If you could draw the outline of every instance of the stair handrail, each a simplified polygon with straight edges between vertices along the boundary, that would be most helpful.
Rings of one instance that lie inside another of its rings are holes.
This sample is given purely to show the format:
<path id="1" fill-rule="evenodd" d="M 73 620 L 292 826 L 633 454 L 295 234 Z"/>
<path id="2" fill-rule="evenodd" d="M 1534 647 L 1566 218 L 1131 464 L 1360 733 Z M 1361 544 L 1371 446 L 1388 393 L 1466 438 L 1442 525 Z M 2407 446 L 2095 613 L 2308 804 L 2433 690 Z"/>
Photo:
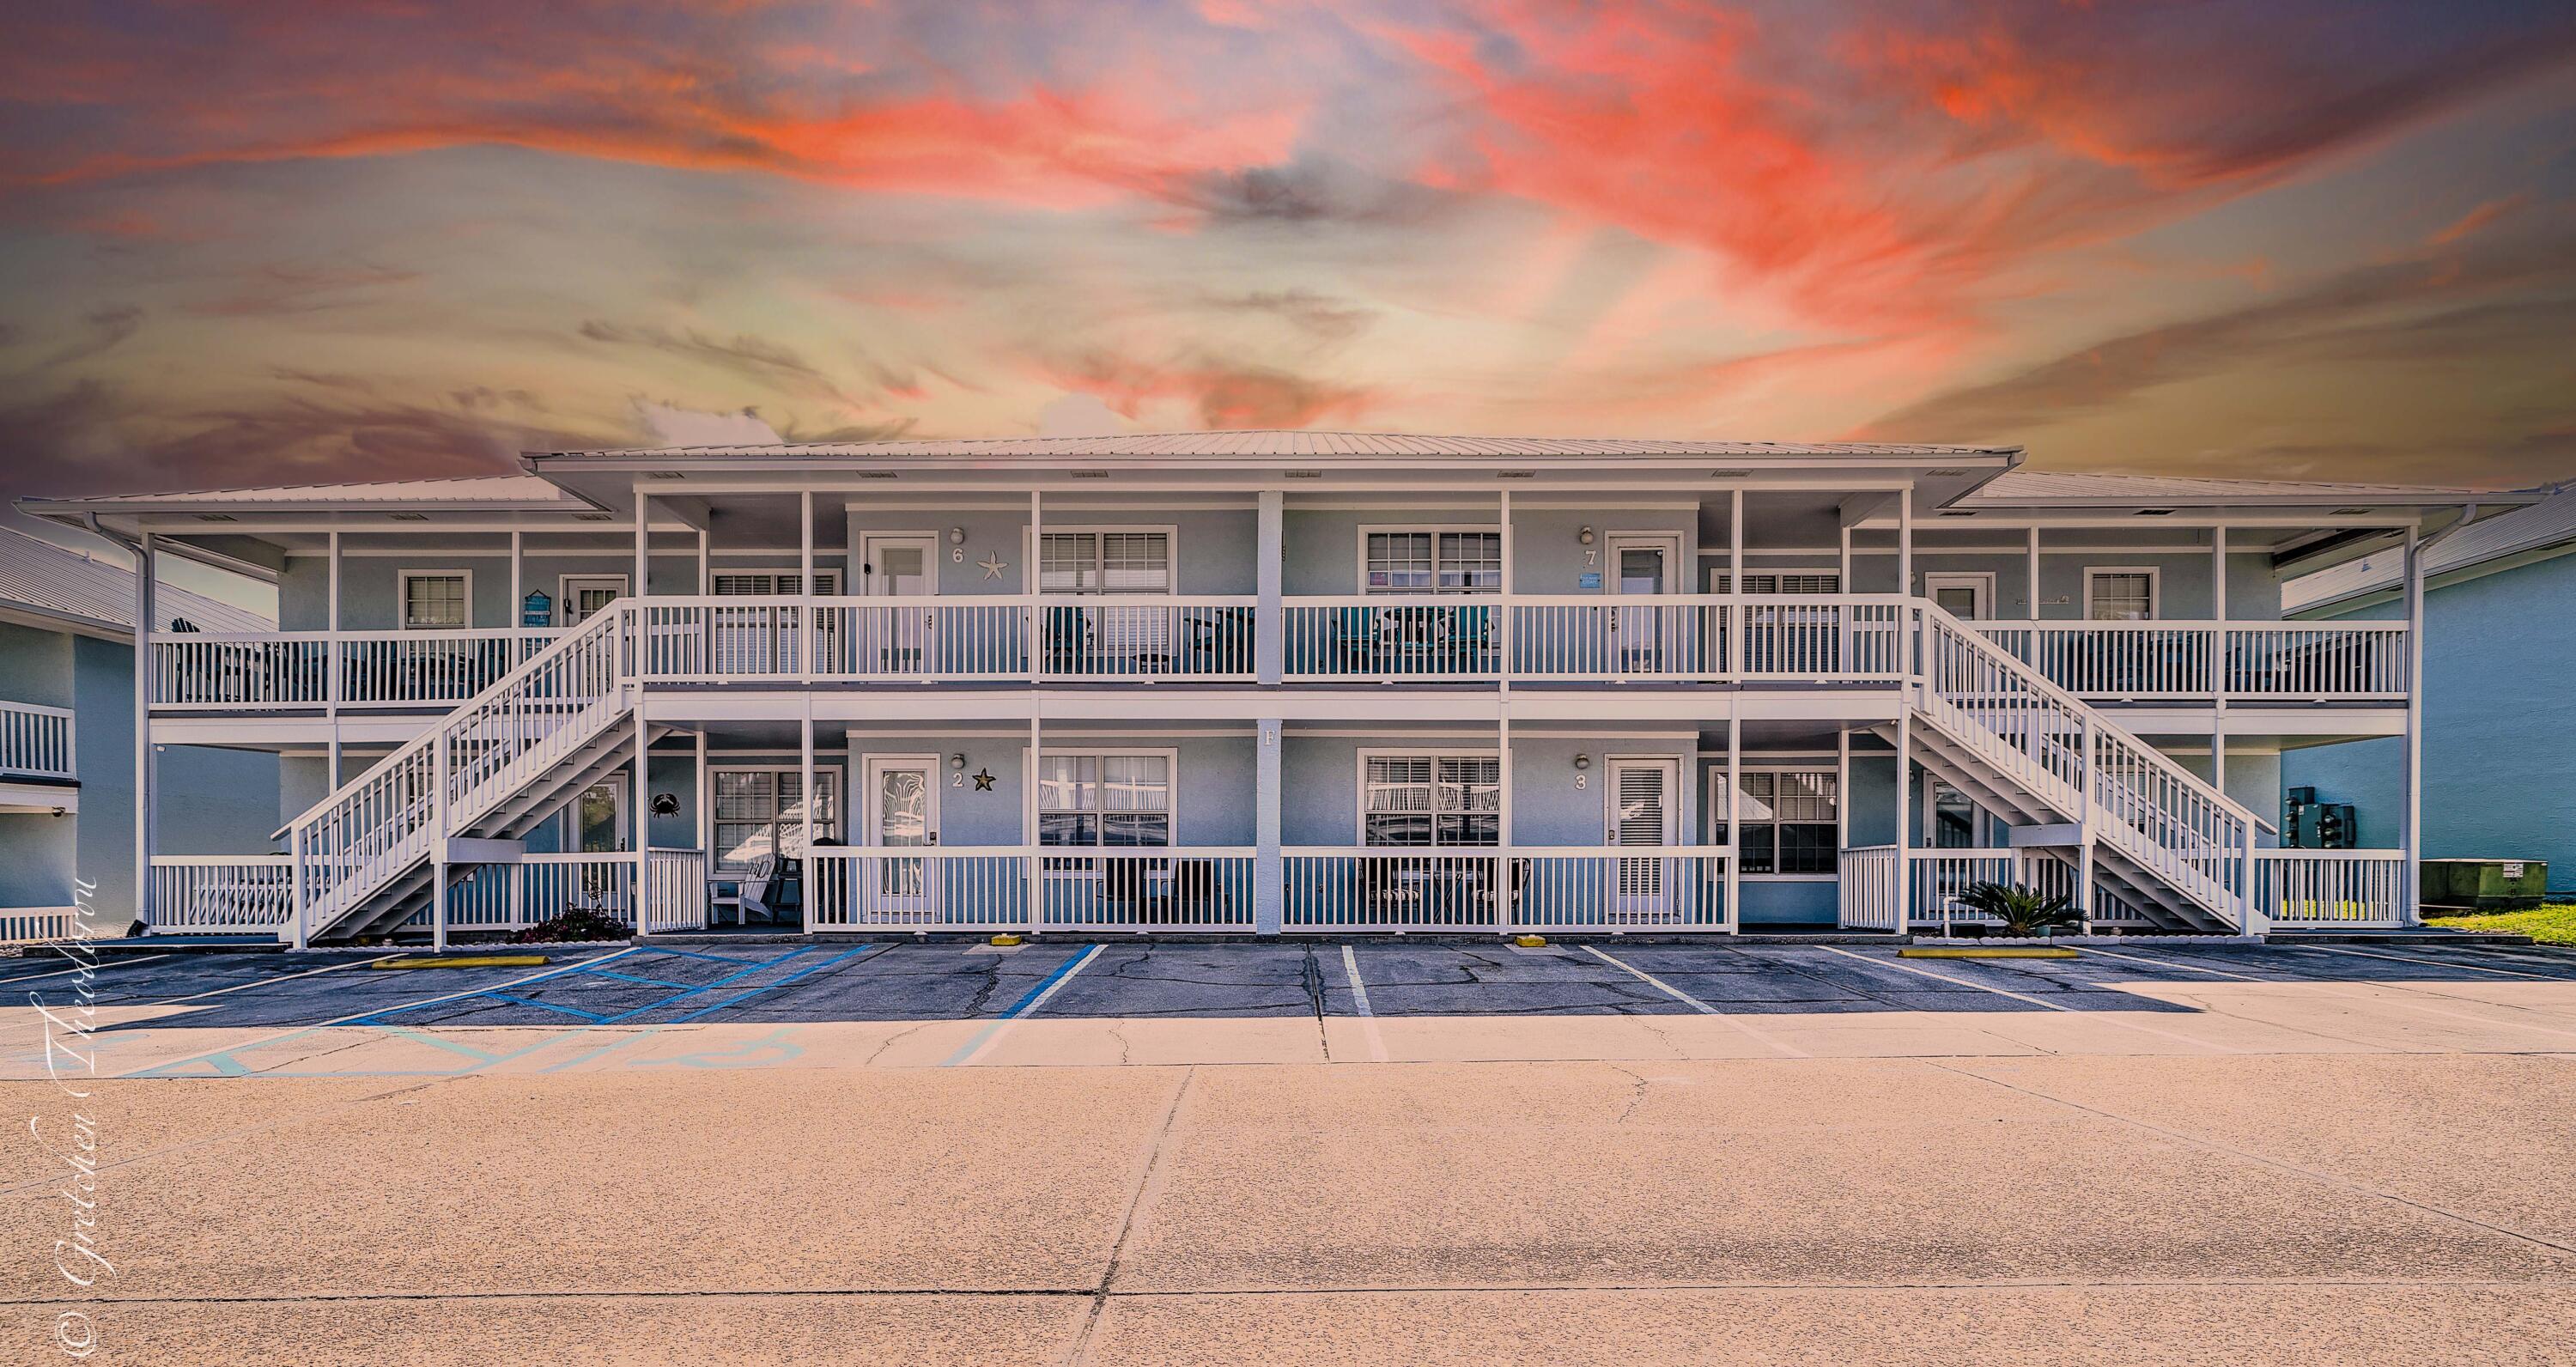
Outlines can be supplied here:
<path id="1" fill-rule="evenodd" d="M 426 767 L 431 788 L 406 800 L 397 793 L 384 816 L 402 814 L 411 824 L 366 856 L 374 859 L 398 850 L 431 826 L 430 841 L 443 839 L 460 820 L 471 820 L 472 813 L 451 800 L 445 747 L 489 709 L 573 653 L 591 647 L 603 636 L 612 638 L 605 692 L 613 696 L 630 683 L 631 668 L 623 644 L 632 602 L 620 598 L 449 710 L 435 723 L 304 811 L 271 838 L 289 838 L 296 893 L 293 930 L 299 938 L 306 930 L 305 879 L 315 860 L 333 859 L 343 852 L 312 849 L 311 833 L 380 789 L 388 788 L 404 773 Z M 416 812 L 422 805 L 438 815 L 423 823 Z"/>
<path id="2" fill-rule="evenodd" d="M 2234 890 L 2250 913 L 2255 897 L 2250 834 L 2262 824 L 2253 812 L 2158 750 L 2111 718 L 1934 602 L 1918 596 L 1914 604 L 1925 632 L 1936 628 L 1957 639 L 2053 704 L 2090 720 L 2095 743 L 2082 757 L 2087 776 L 2098 776 L 2105 744 L 2118 748 L 2122 761 L 2135 759 L 2183 785 L 2227 817 L 2240 823 L 2244 838 L 2219 843 L 2224 857 L 2243 866 L 2243 886 Z M 2084 799 L 2090 805 L 2102 805 L 2100 792 L 2088 784 Z M 2148 835 L 2122 821 L 2112 824 L 2142 837 Z M 1909 673 L 1920 673 L 1919 660 Z M 2159 848 L 2173 848 L 2157 841 Z"/>

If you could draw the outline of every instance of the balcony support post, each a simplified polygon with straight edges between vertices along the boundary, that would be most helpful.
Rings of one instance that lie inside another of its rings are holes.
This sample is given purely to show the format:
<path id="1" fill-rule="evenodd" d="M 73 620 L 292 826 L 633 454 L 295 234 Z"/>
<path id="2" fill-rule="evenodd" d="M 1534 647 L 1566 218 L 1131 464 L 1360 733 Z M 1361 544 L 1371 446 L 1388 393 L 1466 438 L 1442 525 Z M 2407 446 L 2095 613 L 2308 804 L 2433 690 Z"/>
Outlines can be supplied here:
<path id="1" fill-rule="evenodd" d="M 1040 719 L 1034 714 L 1029 718 L 1027 740 L 1024 750 L 1023 819 L 1023 845 L 1029 852 L 1025 858 L 1028 931 L 1033 937 L 1043 931 L 1044 925 L 1045 886 L 1042 860 L 1038 853 L 1041 834 L 1039 823 L 1042 731 Z M 1036 544 L 1034 533 L 1036 509 L 1034 492 L 1032 498 L 1032 545 Z M 1034 584 L 1035 572 L 1033 564 L 1031 580 Z"/>
<path id="2" fill-rule="evenodd" d="M 150 729 L 153 627 L 156 605 L 157 554 L 154 535 L 147 530 L 140 535 L 135 554 L 134 581 L 134 643 L 132 660 L 135 751 L 135 785 L 134 900 L 136 920 L 152 923 L 151 854 L 154 838 L 156 760 Z"/>
<path id="3" fill-rule="evenodd" d="M 1255 678 L 1260 685 L 1276 685 L 1282 682 L 1284 663 L 1282 596 L 1284 569 L 1284 491 L 1264 488 L 1257 495 Z M 1234 667 L 1231 661 L 1221 662 L 1226 669 Z"/>
<path id="4" fill-rule="evenodd" d="M 2404 553 L 2404 583 L 2407 630 L 2407 682 L 2404 765 L 2405 784 L 2402 845 L 2406 859 L 2398 893 L 2400 921 L 2411 926 L 2420 920 L 2421 794 L 2423 775 L 2423 684 L 2425 597 L 2422 544 L 2418 525 L 2410 524 L 2406 530 Z"/>
<path id="5" fill-rule="evenodd" d="M 328 533 L 327 625 L 329 634 L 323 659 L 326 715 L 329 726 L 327 791 L 335 792 L 343 785 L 344 760 L 340 705 L 346 693 L 344 677 L 347 666 L 345 646 L 339 635 L 342 624 L 342 556 L 341 533 L 336 529 Z M 513 532 L 514 547 L 518 536 Z"/>
<path id="6" fill-rule="evenodd" d="M 1898 594 L 1911 597 L 1915 593 L 1913 567 L 1914 538 L 1913 533 L 1913 485 L 1909 483 L 1899 491 L 1899 539 Z"/>
<path id="7" fill-rule="evenodd" d="M 810 689 L 814 676 L 812 656 L 819 635 L 814 590 L 816 573 L 814 543 L 814 505 L 812 489 L 808 488 L 799 493 L 800 551 L 799 601 L 796 607 L 797 629 L 795 635 L 800 681 L 808 686 L 809 696 L 807 711 L 810 718 Z M 938 575 L 936 545 L 924 568 L 927 575 Z M 811 788 L 807 789 L 809 810 L 811 806 Z"/>
<path id="8" fill-rule="evenodd" d="M 1514 668 L 1514 618 L 1516 613 L 1511 601 L 1515 590 L 1515 539 L 1512 512 L 1512 497 L 1509 489 L 1498 490 L 1499 587 L 1502 599 L 1497 637 L 1501 654 L 1498 673 L 1498 690 L 1505 694 L 1509 694 Z"/>
<path id="9" fill-rule="evenodd" d="M 2213 577 L 2214 609 L 2210 639 L 2207 682 L 2212 700 L 2212 786 L 2224 795 L 2226 787 L 2226 724 L 2228 665 L 2228 528 L 2221 524 L 2213 530 Z"/>
<path id="10" fill-rule="evenodd" d="M 1032 488 L 1029 496 L 1028 541 L 1022 590 L 1029 604 L 1026 628 L 1028 678 L 1033 689 L 1041 682 L 1044 669 L 1044 607 L 1037 596 L 1042 592 L 1042 562 L 1043 540 L 1042 495 L 1040 490 Z M 1031 818 L 1025 830 L 1026 839 L 1034 845 L 1036 838 L 1034 799 L 1036 736 L 1034 719 L 1029 753 L 1031 766 Z M 1030 867 L 1030 891 L 1033 917 L 1040 890 L 1037 865 L 1033 860 Z"/>
<path id="11" fill-rule="evenodd" d="M 1497 933 L 1506 936 L 1512 933 L 1510 872 L 1513 864 L 1513 792 L 1515 784 L 1508 706 L 1497 721 L 1497 843 L 1493 881 L 1494 923 Z M 1605 843 L 1616 843 L 1614 832 L 1605 832 Z M 1605 895 L 1612 895 L 1612 888 L 1604 887 Z"/>
<path id="12" fill-rule="evenodd" d="M 1740 901 L 1741 879 L 1740 809 L 1741 805 L 1742 721 L 1740 711 L 1731 705 L 1728 723 L 1728 745 L 1725 792 L 1729 853 L 1726 858 L 1723 883 L 1726 906 L 1725 928 L 1731 933 L 1740 933 L 1742 928 Z"/>
<path id="13" fill-rule="evenodd" d="M 1727 616 L 1725 635 L 1728 647 L 1726 668 L 1729 678 L 1740 681 L 1744 670 L 1745 637 L 1749 630 L 1750 616 L 1744 608 L 1745 491 L 1739 487 L 1730 492 L 1728 601 L 1721 609 Z M 1729 886 L 1729 918 L 1733 917 L 1732 882 Z"/>
<path id="14" fill-rule="evenodd" d="M 1904 664 L 1903 692 L 1897 720 L 1896 748 L 1893 905 L 1893 923 L 1899 935 L 1910 932 L 1912 891 L 1910 852 L 1914 812 L 1911 787 L 1911 715 L 1915 705 L 1911 663 Z M 1911 641 L 1901 643 L 1908 662 L 1915 652 Z"/>
<path id="15" fill-rule="evenodd" d="M 2041 619 L 2041 581 L 2040 528 L 2035 524 L 2027 530 L 2026 576 L 2027 616 L 2034 624 Z M 2033 628 L 2032 659 L 2039 658 L 2035 628 Z"/>
<path id="16" fill-rule="evenodd" d="M 649 498 L 640 485 L 634 486 L 635 507 L 632 594 L 640 602 L 646 593 L 649 570 L 649 529 L 648 514 Z"/>
<path id="17" fill-rule="evenodd" d="M 1278 936 L 1283 924 L 1284 892 L 1284 864 L 1281 851 L 1282 837 L 1283 722 L 1279 718 L 1264 718 L 1257 720 L 1256 787 L 1256 851 L 1253 875 L 1253 916 L 1255 933 L 1264 936 Z"/>

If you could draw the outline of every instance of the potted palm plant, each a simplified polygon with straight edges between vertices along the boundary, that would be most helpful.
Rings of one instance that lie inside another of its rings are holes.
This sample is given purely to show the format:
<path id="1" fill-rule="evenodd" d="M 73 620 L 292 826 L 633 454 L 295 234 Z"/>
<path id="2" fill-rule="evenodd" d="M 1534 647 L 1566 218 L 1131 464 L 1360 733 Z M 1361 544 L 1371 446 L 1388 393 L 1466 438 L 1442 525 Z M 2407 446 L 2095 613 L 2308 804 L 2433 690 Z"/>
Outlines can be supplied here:
<path id="1" fill-rule="evenodd" d="M 1986 881 L 1972 884 L 1957 894 L 1957 903 L 1966 913 L 1994 919 L 1988 933 L 2008 937 L 2023 938 L 2046 937 L 2058 930 L 2080 927 L 2082 918 L 2065 896 L 2045 893 L 2027 886 Z"/>

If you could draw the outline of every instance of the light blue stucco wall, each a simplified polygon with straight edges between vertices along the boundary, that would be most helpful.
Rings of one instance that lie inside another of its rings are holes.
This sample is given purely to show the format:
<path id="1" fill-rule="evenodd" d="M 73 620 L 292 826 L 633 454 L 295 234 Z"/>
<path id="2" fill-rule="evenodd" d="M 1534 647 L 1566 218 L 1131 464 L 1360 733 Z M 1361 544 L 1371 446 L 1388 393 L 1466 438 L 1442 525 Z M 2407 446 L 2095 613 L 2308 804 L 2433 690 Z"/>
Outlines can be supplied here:
<path id="1" fill-rule="evenodd" d="M 0 814 L 0 905 L 55 906 L 71 904 L 76 881 L 95 885 L 89 897 L 98 916 L 118 929 L 134 914 L 134 751 L 132 650 L 128 643 L 0 624 L 0 698 L 73 709 L 78 812 L 57 817 L 48 813 Z M 169 745 L 159 754 L 158 853 L 189 854 L 268 850 L 279 800 L 279 761 L 274 754 Z"/>
<path id="2" fill-rule="evenodd" d="M 2164 619 L 2201 620 L 2214 616 L 2215 592 L 2213 556 L 2206 550 L 2112 550 L 2053 553 L 2043 548 L 2040 560 L 2041 620 L 2082 619 L 2084 576 L 2088 568 L 2151 567 L 2158 571 L 2158 615 Z M 1919 549 L 1914 558 L 1917 593 L 1926 573 L 1976 573 L 1993 575 L 1993 618 L 2029 620 L 2028 562 L 2025 555 L 2006 552 L 1964 553 Z M 2228 558 L 2228 616 L 2234 620 L 2260 621 L 2280 618 L 2280 586 L 2266 553 L 2231 552 Z M 1854 585 L 1856 592 L 1887 592 L 1893 590 L 1896 557 L 1873 552 L 1855 556 Z"/>
<path id="3" fill-rule="evenodd" d="M 2424 649 L 2424 855 L 2428 856 L 2547 859 L 2552 891 L 2576 891 L 2576 684 L 2576 556 L 2562 556 L 2427 591 Z M 2401 738 L 2292 750 L 2285 763 L 2285 783 L 2317 787 L 2321 801 L 2353 803 L 2363 845 L 2395 846 L 2401 838 L 2404 754 Z M 2346 620 L 2403 618 L 2403 605 L 2391 601 L 2349 615 Z"/>

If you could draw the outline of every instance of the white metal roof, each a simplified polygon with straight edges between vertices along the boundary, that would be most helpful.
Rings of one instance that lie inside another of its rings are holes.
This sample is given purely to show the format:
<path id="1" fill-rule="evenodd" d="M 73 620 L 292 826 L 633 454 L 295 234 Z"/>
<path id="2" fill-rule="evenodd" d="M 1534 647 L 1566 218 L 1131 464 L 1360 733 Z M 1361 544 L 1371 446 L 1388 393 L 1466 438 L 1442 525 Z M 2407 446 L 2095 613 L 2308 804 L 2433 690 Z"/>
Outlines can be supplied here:
<path id="1" fill-rule="evenodd" d="M 133 623 L 134 576 L 128 569 L 8 528 L 0 531 L 0 604 L 14 604 L 48 616 L 131 633 Z M 173 622 L 182 619 L 199 630 L 217 633 L 274 631 L 275 623 L 257 613 L 164 583 L 158 589 L 156 631 L 172 630 Z"/>
<path id="2" fill-rule="evenodd" d="M 85 497 L 58 501 L 88 505 L 158 505 L 182 499 L 193 504 L 254 505 L 343 505 L 352 503 L 425 504 L 537 503 L 587 507 L 586 503 L 533 473 L 507 475 L 356 483 L 316 484 Z"/>
<path id="3" fill-rule="evenodd" d="M 2520 554 L 2576 541 L 2576 486 L 2562 486 L 2553 495 L 2538 502 L 2469 524 L 2435 542 L 2424 554 L 2424 572 L 2428 579 Z M 2283 611 L 2295 612 L 2317 608 L 2399 586 L 2403 576 L 2403 549 L 2394 547 L 2289 580 L 2284 586 Z"/>
<path id="4" fill-rule="evenodd" d="M 545 453 L 553 457 L 614 458 L 761 456 L 773 457 L 874 458 L 928 457 L 1060 460 L 1111 457 L 1416 457 L 1453 458 L 1602 456 L 1606 457 L 1709 456 L 1752 458 L 1992 457 L 2016 454 L 2020 446 L 1881 443 L 1783 443 L 1664 439 L 1444 436 L 1364 432 L 1271 429 L 1125 434 L 1108 436 L 936 439 L 673 448 L 613 448 Z"/>
<path id="5" fill-rule="evenodd" d="M 2454 501 L 2476 497 L 2473 491 L 2451 488 L 2360 483 L 2254 480 L 2036 471 L 2024 468 L 2002 473 L 1959 501 L 1961 507 L 2080 503 L 2101 503 L 2125 505 L 2165 503 L 2188 504 L 2283 501 L 2328 502 L 2347 499 L 2359 503 Z"/>

